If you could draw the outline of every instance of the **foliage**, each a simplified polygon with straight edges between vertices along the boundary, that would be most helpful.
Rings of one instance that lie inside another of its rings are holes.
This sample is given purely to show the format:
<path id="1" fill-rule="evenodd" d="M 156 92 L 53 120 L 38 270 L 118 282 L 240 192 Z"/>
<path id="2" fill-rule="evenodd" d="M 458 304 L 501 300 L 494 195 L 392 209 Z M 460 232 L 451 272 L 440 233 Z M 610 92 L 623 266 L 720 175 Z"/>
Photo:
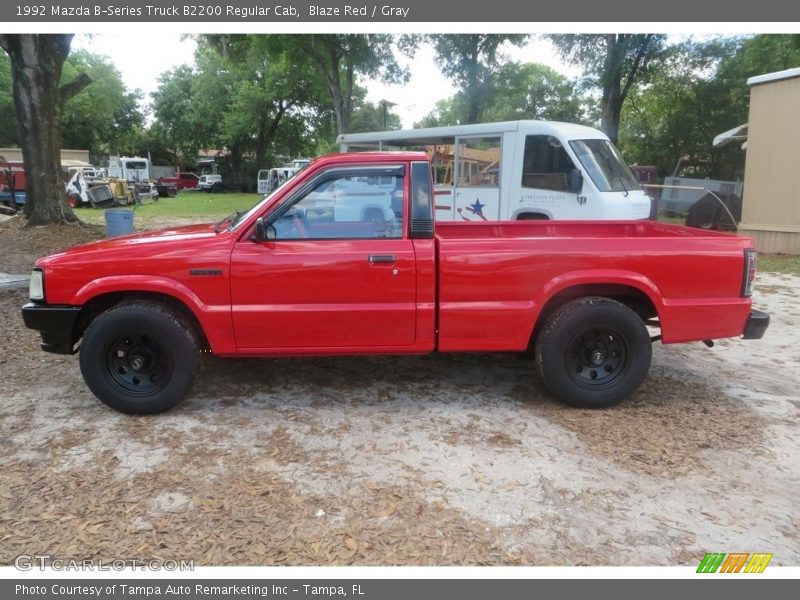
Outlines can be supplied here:
<path id="1" fill-rule="evenodd" d="M 337 134 L 350 131 L 350 120 L 353 113 L 357 77 L 377 79 L 391 83 L 399 83 L 408 80 L 408 72 L 399 66 L 392 48 L 394 37 L 387 34 L 316 34 L 312 35 L 292 35 L 270 36 L 273 43 L 284 47 L 295 69 L 302 70 L 315 74 L 329 98 L 329 106 L 335 120 Z"/>
<path id="2" fill-rule="evenodd" d="M 124 153 L 131 148 L 135 134 L 143 126 L 144 116 L 137 106 L 142 94 L 138 90 L 127 91 L 117 70 L 106 58 L 83 50 L 79 50 L 70 53 L 65 63 L 62 75 L 62 84 L 75 79 L 80 73 L 86 73 L 92 82 L 65 104 L 61 124 L 63 146 L 67 148 L 88 149 L 91 154 L 105 154 Z"/>
<path id="3" fill-rule="evenodd" d="M 463 123 L 479 123 L 482 109 L 488 105 L 494 92 L 493 78 L 499 67 L 502 57 L 500 47 L 506 43 L 522 45 L 529 36 L 505 34 L 433 34 L 421 36 L 404 36 L 400 41 L 400 46 L 406 54 L 412 54 L 421 42 L 432 44 L 435 51 L 437 64 L 443 74 L 454 81 L 462 95 L 459 103 L 462 107 L 459 111 L 463 116 Z"/>
<path id="4" fill-rule="evenodd" d="M 510 62 L 496 68 L 489 80 L 489 93 L 485 95 L 478 114 L 478 122 L 490 122 L 510 120 L 531 119 L 553 120 L 580 123 L 586 120 L 583 107 L 584 101 L 575 84 L 549 67 L 534 63 L 522 63 Z M 433 111 L 415 126 L 428 127 L 466 123 L 468 106 L 465 92 L 460 91 L 451 98 L 437 102 Z"/>
<path id="5" fill-rule="evenodd" d="M 375 103 L 371 103 L 364 100 L 365 90 L 356 86 L 355 95 L 355 109 L 351 118 L 350 127 L 350 132 L 356 133 L 360 132 L 381 131 L 401 129 L 401 119 L 392 109 L 393 103 L 385 100 Z"/>
<path id="6" fill-rule="evenodd" d="M 161 75 L 158 80 L 158 90 L 152 94 L 153 111 L 156 118 L 155 130 L 161 134 L 162 139 L 173 154 L 183 158 L 196 157 L 198 149 L 211 134 L 197 120 L 193 103 L 195 94 L 193 86 L 196 75 L 195 69 L 186 65 L 181 65 Z"/>
<path id="7" fill-rule="evenodd" d="M 663 51 L 666 41 L 666 35 L 646 34 L 602 34 L 596 35 L 554 34 L 548 36 L 564 59 L 583 68 L 586 86 L 601 89 L 601 128 L 615 144 L 619 137 L 620 115 L 626 99 L 636 84 L 647 80 Z"/>
<path id="8" fill-rule="evenodd" d="M 107 58 L 85 51 L 79 50 L 69 54 L 63 66 L 61 84 L 75 80 L 80 74 L 85 73 L 92 82 L 65 103 L 61 119 L 62 147 L 89 150 L 90 154 L 98 155 L 124 151 L 131 147 L 144 121 L 144 117 L 138 106 L 141 96 L 138 90 L 130 91 L 126 90 L 119 73 Z M 0 54 L 0 146 L 20 146 L 18 129 L 11 90 L 10 59 L 4 54 Z"/>
<path id="9" fill-rule="evenodd" d="M 747 122 L 750 90 L 746 82 L 749 77 L 800 65 L 800 49 L 795 44 L 795 36 L 760 35 L 747 38 L 717 38 L 702 40 L 687 40 L 669 47 L 662 57 L 658 70 L 651 75 L 649 84 L 632 93 L 624 109 L 620 134 L 620 145 L 623 153 L 630 162 L 656 165 L 662 175 L 672 174 L 680 158 L 684 169 L 693 176 L 730 180 L 743 176 L 744 155 L 738 143 L 716 150 L 712 145 L 714 137 L 727 130 Z"/>
<path id="10" fill-rule="evenodd" d="M 19 147 L 20 142 L 13 97 L 11 90 L 12 86 L 11 63 L 10 59 L 4 52 L 0 52 L 0 147 Z"/>

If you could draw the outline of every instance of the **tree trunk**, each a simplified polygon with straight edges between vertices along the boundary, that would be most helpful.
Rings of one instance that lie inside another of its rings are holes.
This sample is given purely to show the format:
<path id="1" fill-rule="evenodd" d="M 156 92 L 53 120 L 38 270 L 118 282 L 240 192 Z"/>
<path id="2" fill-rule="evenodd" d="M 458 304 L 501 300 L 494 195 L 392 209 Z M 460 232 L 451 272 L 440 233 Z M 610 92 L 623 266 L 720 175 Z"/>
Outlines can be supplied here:
<path id="1" fill-rule="evenodd" d="M 305 51 L 316 64 L 322 75 L 331 97 L 336 122 L 337 134 L 347 133 L 349 129 L 352 103 L 352 95 L 355 77 L 355 65 L 351 58 L 347 56 L 347 50 L 339 46 L 336 40 L 327 39 L 334 36 L 311 36 L 309 43 L 304 46 Z M 342 80 L 342 60 L 345 61 L 344 84 Z"/>
<path id="2" fill-rule="evenodd" d="M 465 88 L 467 104 L 467 124 L 471 124 L 478 123 L 482 101 L 480 92 L 479 69 L 479 50 L 478 45 L 480 36 L 474 35 L 470 37 L 473 44 L 465 58 L 466 68 L 466 78 L 467 84 Z"/>
<path id="3" fill-rule="evenodd" d="M 285 113 L 292 105 L 292 103 L 285 104 L 280 101 L 277 106 L 275 116 L 271 118 L 264 116 L 260 123 L 257 139 L 256 152 L 256 169 L 263 169 L 267 168 L 266 159 L 269 146 L 277 131 L 279 125 Z"/>
<path id="4" fill-rule="evenodd" d="M 90 80 L 86 77 L 72 82 L 61 89 L 59 85 L 63 65 L 68 55 L 72 34 L 31 34 L 17 35 L 5 34 L 0 36 L 0 44 L 11 59 L 13 91 L 27 183 L 27 199 L 24 212 L 28 225 L 35 225 L 79 221 L 67 202 L 64 182 L 62 178 L 60 151 L 61 146 L 60 127 L 63 102 L 80 91 Z"/>
<path id="5" fill-rule="evenodd" d="M 621 90 L 622 68 L 625 55 L 624 42 L 615 34 L 607 34 L 606 39 L 606 53 L 602 77 L 603 90 L 602 101 L 602 107 L 601 128 L 616 146 L 619 136 L 619 129 L 622 100 Z"/>

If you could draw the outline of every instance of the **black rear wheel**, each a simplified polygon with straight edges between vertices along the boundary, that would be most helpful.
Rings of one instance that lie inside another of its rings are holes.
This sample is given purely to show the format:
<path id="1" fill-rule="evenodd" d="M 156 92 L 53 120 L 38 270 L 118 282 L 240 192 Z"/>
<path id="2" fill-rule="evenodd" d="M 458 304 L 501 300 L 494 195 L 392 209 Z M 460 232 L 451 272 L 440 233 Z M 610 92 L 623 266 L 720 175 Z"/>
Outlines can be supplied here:
<path id="1" fill-rule="evenodd" d="M 193 330 L 182 318 L 166 307 L 155 302 L 134 302 L 120 305 L 98 316 L 89 326 L 83 338 L 80 353 L 80 365 L 83 376 L 89 388 L 101 401 L 115 409 L 128 414 L 150 414 L 166 411 L 178 404 L 188 392 L 199 369 L 200 361 L 198 340 Z"/>
<path id="2" fill-rule="evenodd" d="M 644 380 L 649 369 L 652 351 L 649 333 L 641 318 L 628 307 L 614 300 L 598 297 L 590 297 L 572 301 L 559 308 L 548 318 L 536 340 L 535 352 L 539 373 L 546 386 L 557 398 L 571 405 L 584 408 L 600 408 L 610 406 L 630 396 Z"/>

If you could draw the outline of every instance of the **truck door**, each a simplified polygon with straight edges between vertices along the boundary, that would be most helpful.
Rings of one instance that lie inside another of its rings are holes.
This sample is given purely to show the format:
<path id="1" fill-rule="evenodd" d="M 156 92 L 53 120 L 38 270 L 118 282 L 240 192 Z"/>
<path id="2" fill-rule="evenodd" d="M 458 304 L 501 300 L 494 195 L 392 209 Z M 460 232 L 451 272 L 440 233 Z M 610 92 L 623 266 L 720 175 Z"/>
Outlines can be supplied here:
<path id="1" fill-rule="evenodd" d="M 412 346 L 415 341 L 416 300 L 415 252 L 404 226 L 407 189 L 404 165 L 353 168 L 333 167 L 310 180 L 265 218 L 267 241 L 257 242 L 245 239 L 236 244 L 231 260 L 231 287 L 234 329 L 238 348 L 245 352 L 257 349 L 266 352 L 293 349 L 298 353 L 311 353 L 325 349 L 355 350 Z"/>
<path id="2" fill-rule="evenodd" d="M 501 136 L 465 137 L 457 137 L 455 147 L 455 165 L 454 216 L 456 221 L 476 221 L 495 220 L 499 219 L 501 154 Z"/>

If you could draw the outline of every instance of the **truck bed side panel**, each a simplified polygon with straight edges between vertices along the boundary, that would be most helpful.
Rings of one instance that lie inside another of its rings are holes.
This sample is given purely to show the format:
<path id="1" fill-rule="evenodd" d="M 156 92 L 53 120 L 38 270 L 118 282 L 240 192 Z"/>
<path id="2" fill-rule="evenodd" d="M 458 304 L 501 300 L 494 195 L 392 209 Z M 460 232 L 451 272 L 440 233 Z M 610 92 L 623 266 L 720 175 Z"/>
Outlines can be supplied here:
<path id="1" fill-rule="evenodd" d="M 632 287 L 645 294 L 653 304 L 661 321 L 663 341 L 667 343 L 738 336 L 742 333 L 751 307 L 750 299 L 740 297 L 743 273 L 743 251 L 753 243 L 746 238 L 644 223 L 533 223 L 476 225 L 452 224 L 437 227 L 439 262 L 439 349 L 444 351 L 523 350 L 528 346 L 536 320 L 548 301 L 556 295 L 576 286 L 613 284 Z"/>

